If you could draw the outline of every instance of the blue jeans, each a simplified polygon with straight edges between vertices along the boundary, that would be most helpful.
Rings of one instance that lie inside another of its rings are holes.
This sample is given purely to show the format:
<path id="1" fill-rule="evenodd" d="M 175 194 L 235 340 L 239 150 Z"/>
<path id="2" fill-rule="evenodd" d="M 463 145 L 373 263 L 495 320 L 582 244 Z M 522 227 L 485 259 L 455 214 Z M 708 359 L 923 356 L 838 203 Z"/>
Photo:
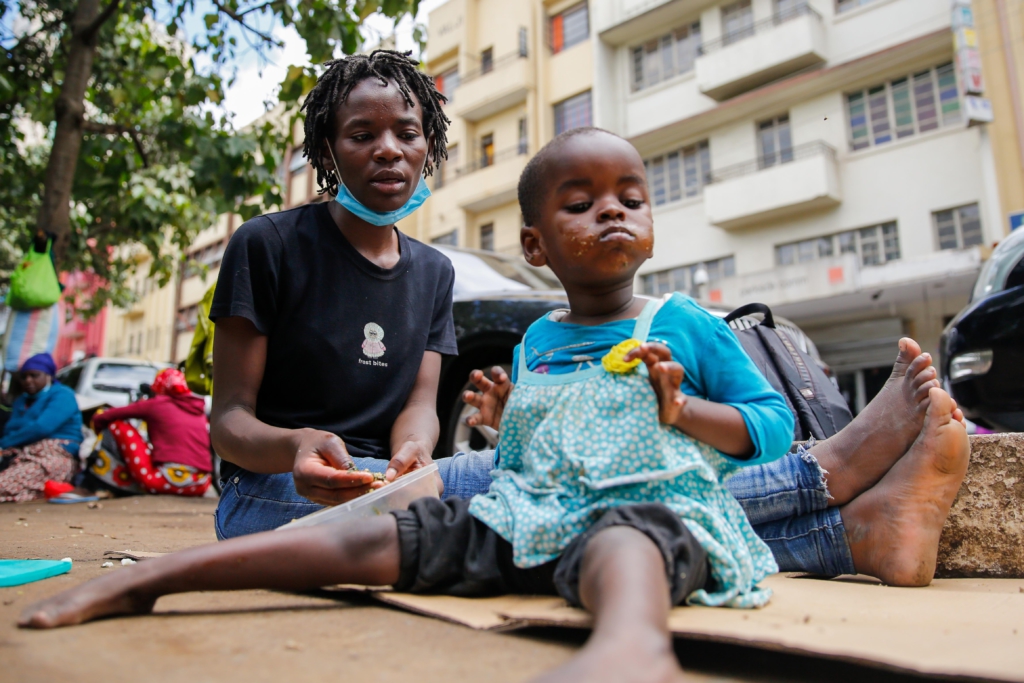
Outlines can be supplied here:
<path id="1" fill-rule="evenodd" d="M 744 468 L 724 483 L 742 505 L 757 534 L 767 543 L 782 571 L 798 571 L 830 576 L 856 573 L 844 526 L 838 508 L 828 506 L 829 499 L 822 471 L 813 456 L 802 449 L 771 463 Z M 269 530 L 322 508 L 297 494 L 291 473 L 267 475 L 242 470 L 223 482 L 223 489 L 215 517 L 216 534 L 221 539 Z M 494 468 L 494 451 L 461 453 L 436 461 L 444 484 L 444 497 L 468 498 L 487 491 L 491 481 L 489 473 Z M 377 472 L 385 472 L 387 460 L 355 457 L 355 466 Z"/>

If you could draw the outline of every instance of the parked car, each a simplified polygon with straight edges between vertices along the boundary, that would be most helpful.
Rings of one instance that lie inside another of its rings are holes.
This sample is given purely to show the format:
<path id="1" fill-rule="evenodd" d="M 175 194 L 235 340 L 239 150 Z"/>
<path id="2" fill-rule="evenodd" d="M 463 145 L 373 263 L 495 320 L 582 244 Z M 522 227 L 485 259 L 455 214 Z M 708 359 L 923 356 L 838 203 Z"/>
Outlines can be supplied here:
<path id="1" fill-rule="evenodd" d="M 970 302 L 944 329 L 940 343 L 940 366 L 946 386 L 969 419 L 988 428 L 1009 431 L 1024 431 L 1024 229 L 1018 229 L 999 244 L 983 267 L 973 289 Z"/>
<path id="2" fill-rule="evenodd" d="M 58 381 L 74 390 L 80 405 L 94 405 L 105 403 L 113 407 L 121 407 L 140 397 L 142 384 L 151 384 L 159 370 L 172 366 L 165 363 L 157 363 L 128 359 L 95 357 L 76 362 L 61 369 L 57 374 Z"/>
<path id="3" fill-rule="evenodd" d="M 474 369 L 490 370 L 493 366 L 500 366 L 510 373 L 514 347 L 520 342 L 530 324 L 551 310 L 567 307 L 566 295 L 550 269 L 530 267 L 520 256 L 512 257 L 490 252 L 445 246 L 436 246 L 453 262 L 455 273 L 453 313 L 459 350 L 458 357 L 445 357 L 442 366 L 438 398 L 440 434 L 434 457 L 445 457 L 459 451 L 493 448 L 497 442 L 497 433 L 487 427 L 469 428 L 464 420 L 476 410 L 463 403 L 461 396 L 470 386 L 467 375 Z M 813 342 L 794 323 L 775 315 L 776 326 L 784 332 L 805 352 L 827 371 Z M 723 318 L 732 309 L 704 302 L 704 308 Z M 733 322 L 734 327 L 750 326 L 759 320 L 745 316 Z"/>

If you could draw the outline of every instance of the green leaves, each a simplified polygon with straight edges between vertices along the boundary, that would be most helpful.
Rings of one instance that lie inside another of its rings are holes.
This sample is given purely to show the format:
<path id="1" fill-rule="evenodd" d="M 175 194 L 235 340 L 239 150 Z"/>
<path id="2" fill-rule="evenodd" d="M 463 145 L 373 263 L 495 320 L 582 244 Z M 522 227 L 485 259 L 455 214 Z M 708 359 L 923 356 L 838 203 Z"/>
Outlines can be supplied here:
<path id="1" fill-rule="evenodd" d="M 84 105 L 86 124 L 73 182 L 69 247 L 60 268 L 93 272 L 107 283 L 87 306 L 94 312 L 110 301 L 123 306 L 134 296 L 124 283 L 137 264 L 129 245 L 142 245 L 152 257 L 150 274 L 166 282 L 197 233 L 213 224 L 220 213 L 235 212 L 247 219 L 281 205 L 280 169 L 302 98 L 315 84 L 318 67 L 289 66 L 278 99 L 285 105 L 277 120 L 260 120 L 242 130 L 235 129 L 222 105 L 227 84 L 232 81 L 239 52 L 254 50 L 263 58 L 278 42 L 271 29 L 291 26 L 305 40 L 309 60 L 315 65 L 362 48 L 361 23 L 376 12 L 396 21 L 417 11 L 419 0 L 205 0 L 198 15 L 196 0 L 122 0 L 117 12 L 100 28 Z M 67 68 L 70 23 L 80 0 L 0 0 L 0 290 L 21 253 L 29 245 L 42 199 L 55 117 L 54 110 Z M 14 34 L 12 25 L 30 27 Z M 197 60 L 210 68 L 197 71 Z"/>

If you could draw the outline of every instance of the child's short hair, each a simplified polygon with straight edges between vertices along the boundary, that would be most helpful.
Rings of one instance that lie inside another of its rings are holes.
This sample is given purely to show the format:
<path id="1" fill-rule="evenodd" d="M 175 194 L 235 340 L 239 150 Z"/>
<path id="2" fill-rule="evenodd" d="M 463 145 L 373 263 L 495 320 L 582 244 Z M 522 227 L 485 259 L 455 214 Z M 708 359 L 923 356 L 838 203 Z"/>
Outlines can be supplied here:
<path id="1" fill-rule="evenodd" d="M 551 157 L 567 140 L 580 135 L 604 134 L 623 139 L 614 133 L 598 127 L 587 126 L 568 130 L 558 135 L 541 148 L 538 152 L 526 165 L 520 177 L 518 185 L 518 197 L 524 226 L 532 226 L 539 218 L 540 206 L 543 200 L 546 187 L 546 175 L 547 163 Z"/>
<path id="2" fill-rule="evenodd" d="M 333 138 L 336 109 L 345 102 L 352 89 L 360 82 L 369 78 L 378 78 L 382 84 L 395 83 L 410 107 L 415 105 L 410 93 L 414 93 L 422 106 L 424 135 L 432 139 L 433 149 L 425 164 L 424 174 L 429 176 L 443 159 L 447 159 L 446 133 L 449 122 L 441 107 L 448 99 L 437 90 L 433 79 L 418 69 L 418 63 L 405 53 L 389 50 L 375 50 L 368 55 L 354 55 L 324 63 L 326 70 L 319 78 L 302 106 L 305 113 L 303 153 L 315 170 L 319 193 L 338 194 L 338 183 L 336 175 L 327 171 L 323 166 L 321 151 L 324 140 Z"/>

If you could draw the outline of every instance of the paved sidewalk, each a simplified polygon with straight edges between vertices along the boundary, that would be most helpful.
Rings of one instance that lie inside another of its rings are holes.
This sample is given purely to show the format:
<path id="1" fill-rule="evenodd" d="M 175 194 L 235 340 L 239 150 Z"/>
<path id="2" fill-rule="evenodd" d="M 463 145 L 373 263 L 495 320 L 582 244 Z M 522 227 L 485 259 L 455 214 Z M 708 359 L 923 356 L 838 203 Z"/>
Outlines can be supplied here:
<path id="1" fill-rule="evenodd" d="M 53 631 L 24 631 L 13 626 L 18 614 L 30 602 L 104 573 L 129 570 L 120 566 L 102 569 L 104 550 L 168 552 L 215 540 L 211 522 L 216 500 L 136 497 L 104 501 L 101 509 L 89 509 L 84 505 L 51 505 L 44 502 L 0 505 L 0 557 L 59 559 L 70 556 L 75 562 L 70 574 L 23 586 L 0 589 L 0 680 L 21 681 L 246 681 L 413 681 L 420 683 L 464 681 L 519 682 L 566 661 L 578 648 L 586 634 L 564 630 L 535 630 L 512 634 L 486 633 L 402 612 L 375 603 L 260 591 L 187 594 L 160 599 L 154 616 L 112 619 Z M 846 665 L 693 641 L 678 643 L 677 650 L 687 668 L 700 670 L 693 681 L 809 681 L 822 679 L 892 681 L 909 679 Z"/>

